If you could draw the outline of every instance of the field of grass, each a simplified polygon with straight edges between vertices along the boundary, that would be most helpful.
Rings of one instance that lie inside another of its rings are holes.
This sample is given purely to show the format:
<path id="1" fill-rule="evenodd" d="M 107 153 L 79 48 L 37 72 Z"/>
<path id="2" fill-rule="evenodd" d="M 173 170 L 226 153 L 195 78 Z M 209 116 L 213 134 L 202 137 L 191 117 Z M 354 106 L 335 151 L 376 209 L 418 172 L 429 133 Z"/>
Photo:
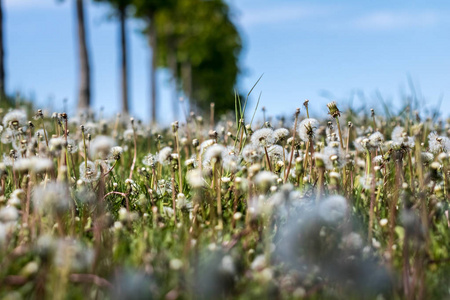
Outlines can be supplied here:
<path id="1" fill-rule="evenodd" d="M 289 119 L 272 121 L 245 119 L 240 109 L 230 118 L 190 114 L 166 128 L 146 124 L 120 115 L 111 119 L 97 118 L 88 113 L 72 116 L 66 114 L 17 108 L 2 110 L 0 181 L 0 299 L 374 299 L 448 299 L 450 295 L 450 243 L 448 206 L 450 197 L 449 123 L 408 109 L 396 116 L 382 116 L 371 110 L 357 114 L 351 110 L 341 112 L 334 101 L 323 108 L 329 117 L 317 119 L 309 115 L 308 107 L 315 104 L 306 102 Z"/>

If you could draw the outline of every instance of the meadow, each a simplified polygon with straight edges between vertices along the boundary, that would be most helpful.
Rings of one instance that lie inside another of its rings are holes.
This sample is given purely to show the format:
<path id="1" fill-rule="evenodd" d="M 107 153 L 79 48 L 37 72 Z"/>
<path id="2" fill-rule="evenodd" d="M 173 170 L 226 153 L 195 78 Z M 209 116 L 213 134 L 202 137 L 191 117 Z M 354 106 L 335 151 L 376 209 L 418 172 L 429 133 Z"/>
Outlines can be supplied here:
<path id="1" fill-rule="evenodd" d="M 357 113 L 351 109 L 340 111 L 338 102 L 315 108 L 325 111 L 328 117 L 310 116 L 309 109 L 315 103 L 306 101 L 295 111 L 285 113 L 289 117 L 277 119 L 250 113 L 250 118 L 237 98 L 235 115 L 214 116 L 214 104 L 208 114 L 185 113 L 182 119 L 165 128 L 120 115 L 109 118 L 89 112 L 71 116 L 65 113 L 33 109 L 28 105 L 16 104 L 14 108 L 2 108 L 0 184 L 0 298 L 5 299 L 446 299 L 450 297 L 449 172 L 450 122 L 422 114 L 409 106 L 397 114 L 387 114 L 368 109 Z"/>

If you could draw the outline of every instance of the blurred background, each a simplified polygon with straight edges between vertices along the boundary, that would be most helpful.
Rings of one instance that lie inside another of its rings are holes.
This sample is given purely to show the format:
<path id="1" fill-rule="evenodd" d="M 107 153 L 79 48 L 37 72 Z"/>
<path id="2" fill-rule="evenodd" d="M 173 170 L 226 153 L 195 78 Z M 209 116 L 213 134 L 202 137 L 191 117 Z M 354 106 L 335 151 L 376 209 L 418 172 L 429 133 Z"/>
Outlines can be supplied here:
<path id="1" fill-rule="evenodd" d="M 244 96 L 264 73 L 250 98 L 249 113 L 253 110 L 261 92 L 258 114 L 264 105 L 268 114 L 291 116 L 307 97 L 310 101 L 311 113 L 318 115 L 326 111 L 324 104 L 335 99 L 342 109 L 348 106 L 383 109 L 382 104 L 392 109 L 401 110 L 406 100 L 418 103 L 422 113 L 437 109 L 446 116 L 450 111 L 448 98 L 450 94 L 449 17 L 450 3 L 446 1 L 352 1 L 234 0 L 2 0 L 5 59 L 5 92 L 10 95 L 18 93 L 43 107 L 73 112 L 89 103 L 97 113 L 103 107 L 107 116 L 129 109 L 130 114 L 147 121 L 156 118 L 165 125 L 182 116 L 178 98 L 189 99 L 199 107 L 208 110 L 210 101 L 215 101 L 217 112 L 235 107 L 235 91 Z M 86 48 L 80 39 L 80 16 L 84 18 Z M 90 75 L 86 78 L 86 65 Z"/>

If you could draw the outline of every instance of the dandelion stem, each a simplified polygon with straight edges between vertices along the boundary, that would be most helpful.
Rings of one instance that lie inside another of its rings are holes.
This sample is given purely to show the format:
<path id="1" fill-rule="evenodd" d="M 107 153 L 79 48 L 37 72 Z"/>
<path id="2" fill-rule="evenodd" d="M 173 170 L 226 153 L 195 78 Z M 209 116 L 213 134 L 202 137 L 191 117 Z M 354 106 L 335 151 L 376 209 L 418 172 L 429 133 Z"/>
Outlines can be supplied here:
<path id="1" fill-rule="evenodd" d="M 88 159 L 87 154 L 86 139 L 84 130 L 84 126 L 82 125 L 81 127 L 83 143 L 85 164 L 85 169 L 87 173 L 88 167 Z"/>
<path id="2" fill-rule="evenodd" d="M 173 208 L 174 224 L 177 225 L 177 218 L 176 211 L 177 213 L 176 206 L 176 202 L 175 185 L 175 180 L 174 171 L 172 167 L 171 185 L 172 183 L 172 204 Z"/>
<path id="3" fill-rule="evenodd" d="M 178 130 L 175 133 L 175 140 L 177 156 L 178 169 L 179 181 L 179 189 L 181 193 L 183 191 L 182 172 L 181 158 L 180 155 L 181 154 L 179 145 Z"/>
<path id="4" fill-rule="evenodd" d="M 268 153 L 267 148 L 268 147 L 264 147 L 266 159 L 268 166 L 270 171 L 272 172 L 272 167 Z"/>
<path id="5" fill-rule="evenodd" d="M 44 132 L 45 142 L 46 140 L 46 144 L 47 148 L 49 146 L 48 141 L 48 139 L 47 134 L 45 128 L 45 124 L 43 123 L 45 123 L 43 118 L 42 116 L 41 121 L 42 127 Z"/>
<path id="6" fill-rule="evenodd" d="M 295 114 L 295 118 L 293 132 L 293 139 L 291 145 L 291 153 L 288 166 L 287 171 L 285 175 L 284 182 L 286 182 L 289 175 L 292 163 L 294 152 L 295 139 L 297 126 L 298 121 L 298 117 L 300 113 L 300 109 L 298 107 Z"/>
<path id="7" fill-rule="evenodd" d="M 221 230 L 223 229 L 222 209 L 221 195 L 220 180 L 220 176 L 218 176 L 218 163 L 217 161 L 214 165 L 214 181 L 216 182 L 215 186 L 216 190 L 217 206 L 218 224 L 218 229 Z"/>
<path id="8" fill-rule="evenodd" d="M 132 164 L 130 168 L 130 172 L 129 179 L 131 179 L 133 175 L 133 173 L 135 166 L 137 155 L 137 138 L 135 129 L 134 124 L 134 120 L 132 117 L 131 121 L 133 133 L 134 148 L 134 152 Z"/>
<path id="9" fill-rule="evenodd" d="M 339 137 L 340 145 L 342 150 L 344 149 L 343 144 L 341 129 L 340 125 L 339 118 L 338 116 L 335 117 L 338 129 Z"/>

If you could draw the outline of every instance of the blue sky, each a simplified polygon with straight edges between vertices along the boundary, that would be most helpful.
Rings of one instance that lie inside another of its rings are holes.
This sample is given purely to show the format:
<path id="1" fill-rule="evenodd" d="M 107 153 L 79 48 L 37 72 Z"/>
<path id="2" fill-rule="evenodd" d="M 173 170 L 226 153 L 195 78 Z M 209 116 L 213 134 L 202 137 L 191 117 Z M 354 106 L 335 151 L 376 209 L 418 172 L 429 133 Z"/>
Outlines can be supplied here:
<path id="1" fill-rule="evenodd" d="M 261 104 L 273 115 L 285 114 L 290 115 L 308 98 L 313 113 L 319 114 L 330 99 L 337 100 L 343 108 L 357 91 L 362 91 L 369 106 L 381 109 L 374 95 L 378 90 L 390 106 L 398 107 L 400 94 L 409 92 L 407 77 L 411 78 L 424 98 L 425 108 L 432 108 L 442 96 L 441 112 L 450 114 L 449 100 L 450 94 L 450 18 L 450 3 L 446 1 L 308 1 L 278 0 L 229 0 L 235 19 L 244 38 L 245 48 L 241 61 L 243 72 L 238 85 L 246 92 L 263 72 L 264 76 L 255 90 L 255 95 L 262 91 Z M 70 108 L 75 106 L 77 81 L 73 0 L 58 4 L 56 0 L 3 0 L 6 18 L 7 73 L 8 77 L 7 88 L 9 92 L 20 91 L 28 96 L 32 95 L 41 106 L 53 105 L 53 110 L 63 110 L 62 99 L 68 98 Z M 118 28 L 115 21 L 108 19 L 109 8 L 100 4 L 89 4 L 86 11 L 89 18 L 89 41 L 92 54 L 94 107 L 98 109 L 103 105 L 108 115 L 119 111 Z M 129 23 L 130 41 L 132 114 L 147 121 L 150 115 L 149 98 L 149 52 L 145 38 L 140 34 L 141 24 L 133 20 Z M 164 123 L 172 122 L 171 91 L 167 72 L 161 71 L 158 78 L 160 106 L 158 114 Z M 362 97 L 353 97 L 353 104 L 362 105 Z"/>

